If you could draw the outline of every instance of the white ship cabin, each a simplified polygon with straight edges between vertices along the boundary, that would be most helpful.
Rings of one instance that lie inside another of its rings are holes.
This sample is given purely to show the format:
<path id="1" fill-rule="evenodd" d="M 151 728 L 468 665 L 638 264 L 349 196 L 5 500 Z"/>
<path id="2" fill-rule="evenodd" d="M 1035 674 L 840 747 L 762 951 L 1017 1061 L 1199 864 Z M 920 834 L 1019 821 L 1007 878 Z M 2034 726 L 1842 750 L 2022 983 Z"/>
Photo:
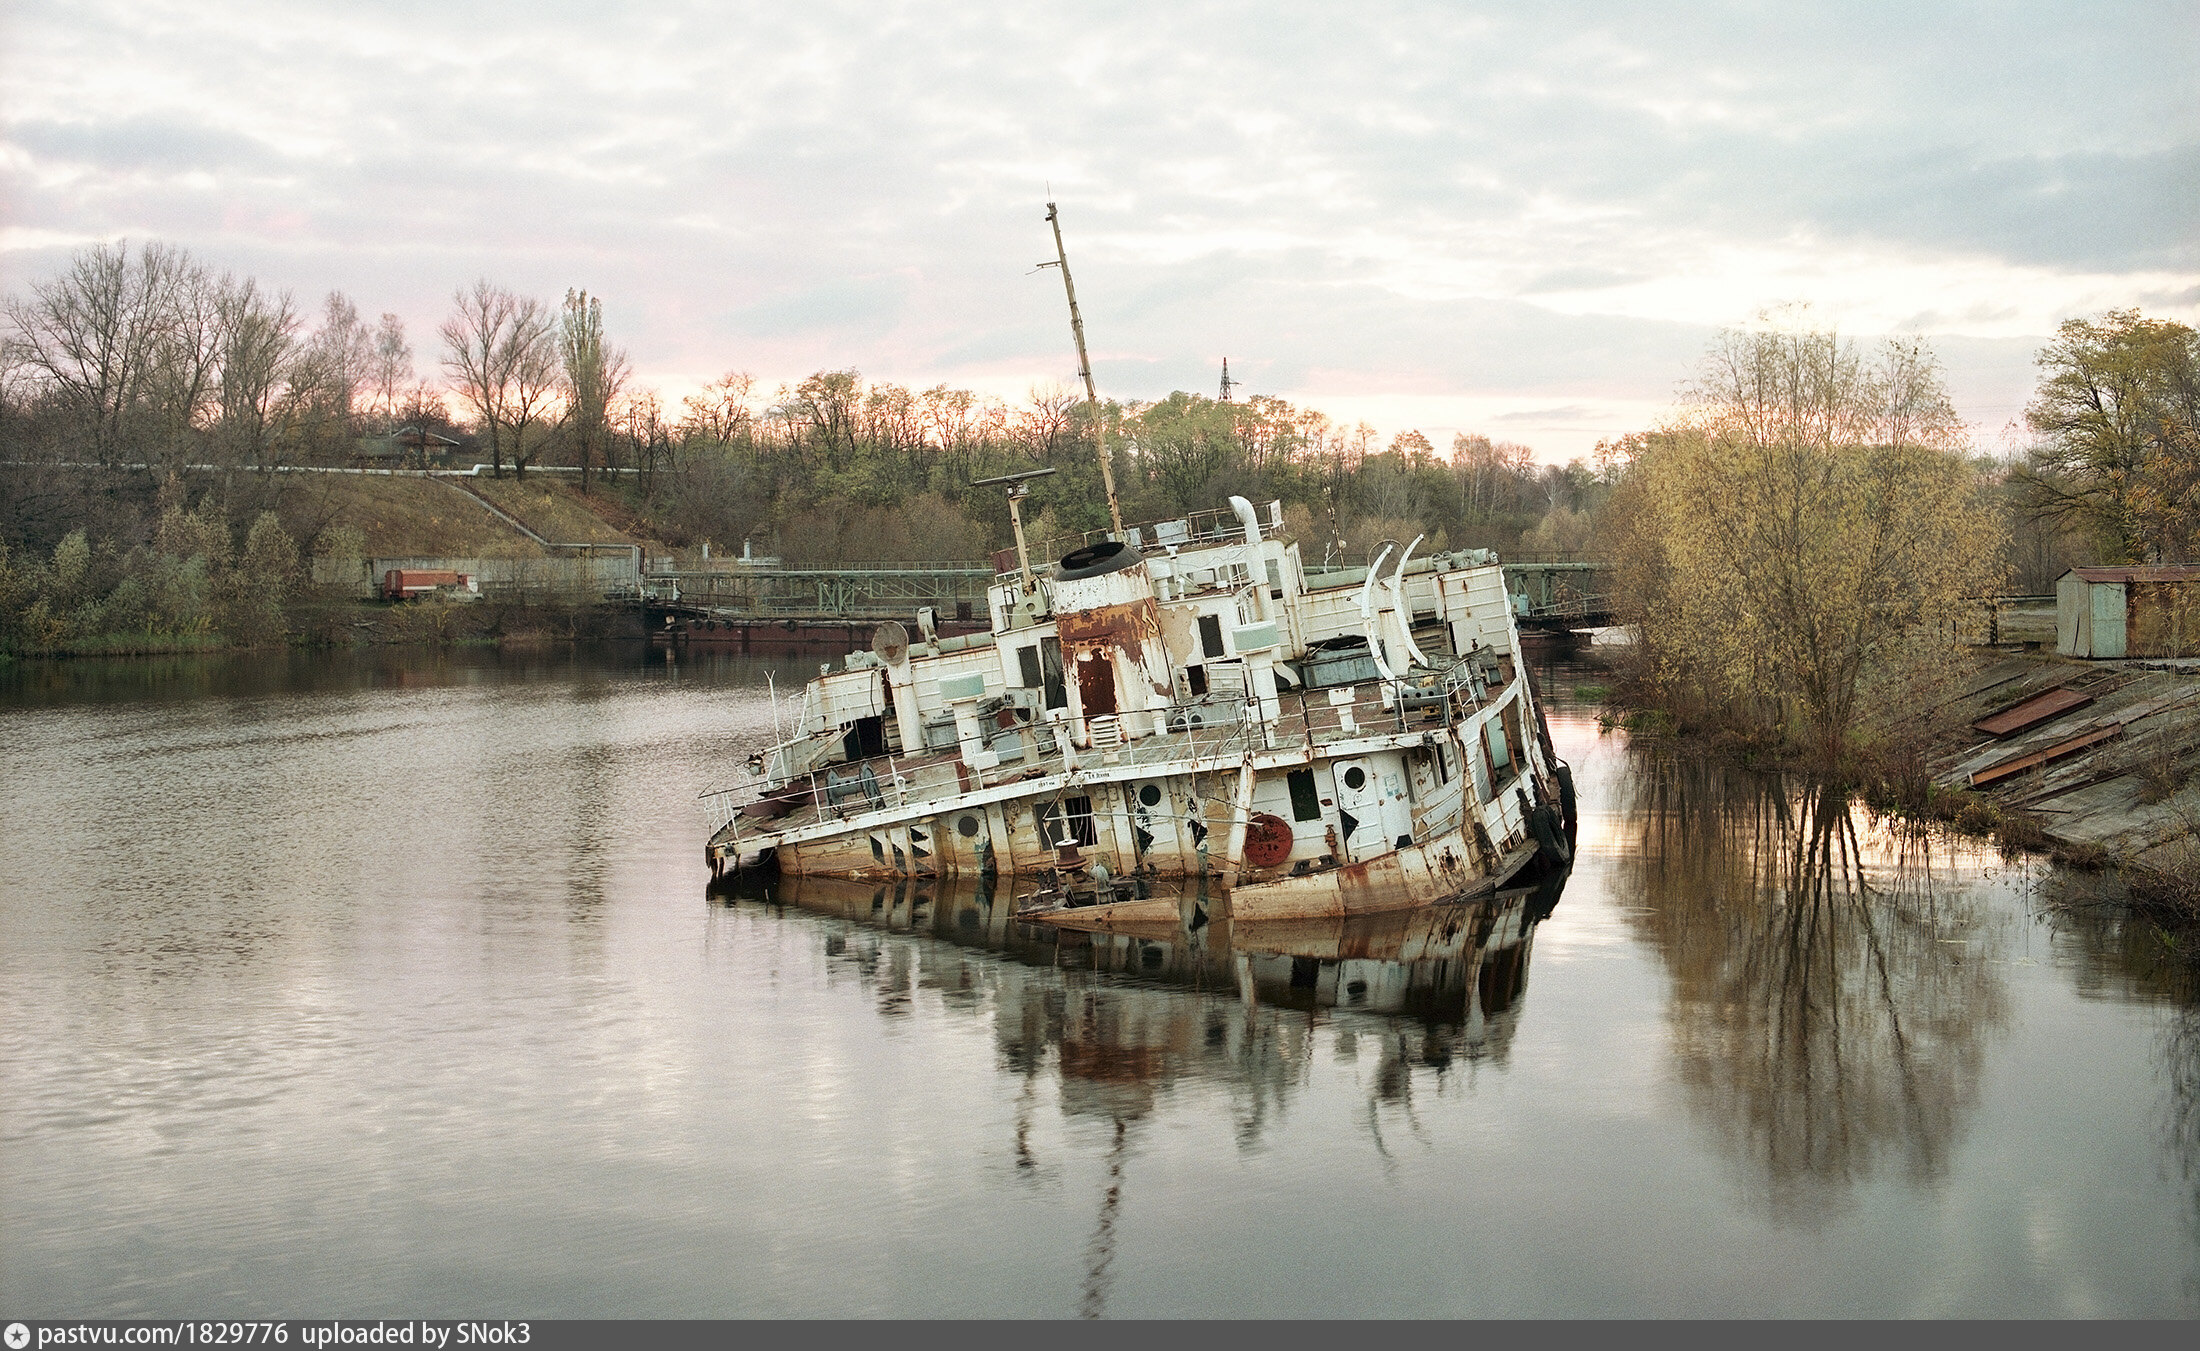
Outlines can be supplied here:
<path id="1" fill-rule="evenodd" d="M 751 763 L 773 790 L 796 780 L 823 781 L 821 808 L 860 793 L 856 807 L 881 805 L 880 779 L 891 772 L 904 801 L 922 764 L 939 763 L 942 789 L 967 793 L 1023 768 L 1081 755 L 1156 761 L 1200 753 L 1209 733 L 1257 730 L 1264 745 L 1400 729 L 1424 708 L 1429 722 L 1454 722 L 1491 702 L 1521 667 L 1517 639 L 1499 566 L 1486 550 L 1413 558 L 1413 547 L 1383 549 L 1372 567 L 1309 569 L 1282 532 L 1280 503 L 1261 513 L 1240 497 L 1231 508 L 1074 542 L 1055 567 L 1012 566 L 990 588 L 991 633 L 939 638 L 923 614 L 915 642 L 889 623 L 873 646 L 811 682 L 801 705 L 799 734 Z M 1493 769 L 1504 770 L 1529 731 L 1516 708 L 1510 734 L 1493 753 Z M 1450 719 L 1434 716 L 1449 695 L 1458 705 Z"/>

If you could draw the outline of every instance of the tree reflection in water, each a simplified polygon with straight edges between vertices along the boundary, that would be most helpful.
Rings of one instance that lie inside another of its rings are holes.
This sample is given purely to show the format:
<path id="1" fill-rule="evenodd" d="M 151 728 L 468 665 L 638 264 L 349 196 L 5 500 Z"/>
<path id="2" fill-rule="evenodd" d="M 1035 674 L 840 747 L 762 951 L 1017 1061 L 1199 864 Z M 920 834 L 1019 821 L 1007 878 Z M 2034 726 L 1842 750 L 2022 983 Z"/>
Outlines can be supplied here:
<path id="1" fill-rule="evenodd" d="M 2161 1033 L 2157 1051 L 2163 1088 L 2162 1139 L 2168 1167 L 2187 1201 L 2185 1218 L 2194 1265 L 2186 1278 L 2186 1295 L 2200 1303 L 2200 972 L 2186 944 L 2167 935 L 2156 924 L 2128 909 L 2128 893 L 2109 876 L 2059 871 L 2048 878 L 2043 899 L 2058 920 L 2057 933 L 2079 991 L 2089 997 L 2164 1005 L 2172 1011 Z"/>
<path id="2" fill-rule="evenodd" d="M 1952 1148 L 1976 1103 L 1987 1038 L 2006 1019 L 2007 995 L 1996 968 L 2005 939 L 1925 836 L 1870 832 L 1842 793 L 1696 763 L 1645 758 L 1638 776 L 1640 844 L 1616 859 L 1615 894 L 1641 898 L 1635 919 L 1672 973 L 1672 1045 L 1686 1099 L 1742 1163 L 1777 1219 L 1811 1224 L 1848 1204 L 1854 1186 L 1890 1160 L 1916 1185 L 1944 1176 Z"/>
<path id="3" fill-rule="evenodd" d="M 1364 1044 L 1376 1051 L 1365 1121 L 1372 1145 L 1392 1165 L 1385 1115 L 1403 1117 L 1409 1134 L 1419 1134 L 1414 1102 L 1416 1077 L 1453 1077 L 1460 1065 L 1505 1064 L 1522 1007 L 1533 928 L 1556 902 L 1559 881 L 1475 903 L 1355 919 L 1233 926 L 1227 919 L 1136 933 L 1088 933 L 1015 922 L 1012 899 L 980 879 L 870 883 L 784 877 L 739 894 L 841 921 L 821 935 L 831 980 L 850 973 L 863 984 L 879 1017 L 906 1018 L 922 999 L 990 1020 L 998 1068 L 1020 1081 L 1012 1103 L 1008 1166 L 1027 1185 L 1053 1185 L 1062 1171 L 1045 1158 L 1034 1116 L 1050 1077 L 1063 1117 L 1104 1128 L 1103 1179 L 1087 1249 L 1080 1312 L 1103 1316 L 1111 1284 L 1118 1219 L 1134 1176 L 1139 1134 L 1163 1097 L 1188 1082 L 1224 1092 L 1236 1147 L 1254 1153 L 1310 1075 L 1319 1027 L 1342 1015 L 1328 1043 L 1340 1058 L 1357 1059 Z"/>
<path id="4" fill-rule="evenodd" d="M 2189 1201 L 2186 1220 L 2196 1250 L 2200 1254 L 2200 1009 L 2192 1001 L 2188 971 L 2186 999 L 2165 1035 L 2165 1065 L 2168 1080 L 2167 1147 L 2180 1173 Z M 2200 1268 L 2186 1277 L 2187 1298 L 2200 1304 Z"/>

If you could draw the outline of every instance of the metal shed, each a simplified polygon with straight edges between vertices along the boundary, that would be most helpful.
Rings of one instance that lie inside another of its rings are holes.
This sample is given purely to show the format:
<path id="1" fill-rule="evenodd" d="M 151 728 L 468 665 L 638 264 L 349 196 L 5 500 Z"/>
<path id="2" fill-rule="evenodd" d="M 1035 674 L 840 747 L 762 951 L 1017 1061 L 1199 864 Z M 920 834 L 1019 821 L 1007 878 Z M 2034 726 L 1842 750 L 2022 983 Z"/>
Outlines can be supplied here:
<path id="1" fill-rule="evenodd" d="M 2060 655 L 2087 658 L 2174 657 L 2200 655 L 2200 564 L 2072 568 L 2057 581 L 2057 650 Z"/>

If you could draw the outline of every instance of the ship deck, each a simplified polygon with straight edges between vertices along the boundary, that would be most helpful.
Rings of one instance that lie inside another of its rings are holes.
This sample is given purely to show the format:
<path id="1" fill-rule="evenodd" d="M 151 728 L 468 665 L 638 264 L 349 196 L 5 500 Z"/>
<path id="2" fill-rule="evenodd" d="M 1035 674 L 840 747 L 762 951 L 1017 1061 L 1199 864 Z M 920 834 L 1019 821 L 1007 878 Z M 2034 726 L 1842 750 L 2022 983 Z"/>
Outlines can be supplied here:
<path id="1" fill-rule="evenodd" d="M 705 793 L 704 801 L 717 820 L 712 846 L 738 846 L 743 852 L 770 847 L 780 839 L 829 824 L 932 814 L 971 801 L 1018 796 L 1019 785 L 1079 771 L 1111 779 L 1235 768 L 1250 755 L 1273 762 L 1349 745 L 1357 749 L 1417 736 L 1465 718 L 1502 696 L 1502 686 L 1485 701 L 1477 701 L 1463 662 L 1420 683 L 1401 684 L 1403 696 L 1384 701 L 1390 687 L 1375 681 L 1349 687 L 1351 701 L 1331 703 L 1332 690 L 1292 691 L 1280 696 L 1278 716 L 1263 722 L 1254 699 L 1178 706 L 1165 711 L 1160 731 L 1130 740 L 1120 737 L 1120 720 L 1093 719 L 1092 745 L 1062 752 L 1055 733 L 1073 728 L 1071 723 L 1023 723 L 990 729 L 986 748 L 1000 758 L 993 766 L 972 770 L 954 746 L 833 764 L 770 789 L 747 785 Z"/>

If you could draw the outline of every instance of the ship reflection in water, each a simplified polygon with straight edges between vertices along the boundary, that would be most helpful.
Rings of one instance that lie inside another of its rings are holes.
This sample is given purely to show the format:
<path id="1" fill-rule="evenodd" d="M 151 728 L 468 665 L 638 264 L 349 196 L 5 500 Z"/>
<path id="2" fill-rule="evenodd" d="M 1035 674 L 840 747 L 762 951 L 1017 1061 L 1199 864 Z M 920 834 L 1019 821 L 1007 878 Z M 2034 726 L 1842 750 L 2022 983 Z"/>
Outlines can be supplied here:
<path id="1" fill-rule="evenodd" d="M 1022 1079 L 1012 1156 L 1019 1172 L 1045 1168 L 1032 1145 L 1039 1084 L 1053 1065 L 1058 1106 L 1066 1116 L 1107 1123 L 1105 1182 L 1087 1251 L 1080 1312 L 1091 1318 L 1105 1313 L 1126 1167 L 1137 1135 L 1165 1092 L 1182 1080 L 1220 1081 L 1235 1099 L 1237 1145 L 1251 1150 L 1304 1077 L 1317 1023 L 1330 1020 L 1337 1052 L 1356 1056 L 1364 1044 L 1376 1054 L 1363 1124 L 1386 1165 L 1385 1115 L 1402 1109 L 1410 1130 L 1415 1071 L 1445 1075 L 1460 1064 L 1505 1063 L 1523 1008 L 1534 928 L 1556 906 L 1564 876 L 1467 903 L 1331 920 L 1208 922 L 1196 892 L 1183 897 L 1186 924 L 1143 932 L 1089 932 L 1014 919 L 1015 896 L 980 879 L 861 882 L 791 876 L 743 879 L 718 891 L 726 903 L 761 902 L 836 920 L 821 937 L 827 957 L 848 963 L 875 985 L 882 1013 L 906 1008 L 914 962 L 894 936 L 911 935 L 992 957 L 982 967 L 920 959 L 930 982 L 961 982 L 963 998 L 944 1002 L 990 1015 L 1002 1069 Z"/>
<path id="2" fill-rule="evenodd" d="M 1014 919 L 1015 898 L 980 879 L 861 882 L 791 876 L 774 879 L 747 878 L 719 895 L 789 906 L 895 933 L 919 934 L 961 947 L 988 949 L 1020 964 L 1126 978 L 1088 991 L 1114 990 L 1129 998 L 1168 989 L 1234 996 L 1248 1011 L 1336 1009 L 1411 1019 L 1427 1034 L 1426 1062 L 1441 1065 L 1452 1055 L 1501 1058 L 1522 1000 L 1533 928 L 1556 905 L 1563 877 L 1475 902 L 1340 919 L 1209 923 L 1196 895 L 1184 900 L 1189 923 L 1142 930 L 1089 932 Z M 1150 1030 L 1141 1018 L 1136 1044 L 1114 1045 L 1111 1032 L 1094 1039 L 1051 1022 L 1038 1040 L 1060 1046 L 1064 1058 L 1088 1057 L 1098 1079 L 1111 1077 L 1103 1062 L 1118 1052 L 1134 1063 L 1162 1044 L 1144 1040 Z M 1164 1002 L 1167 1023 L 1192 1018 L 1200 1004 Z M 829 950 L 846 951 L 845 933 L 827 940 Z"/>

